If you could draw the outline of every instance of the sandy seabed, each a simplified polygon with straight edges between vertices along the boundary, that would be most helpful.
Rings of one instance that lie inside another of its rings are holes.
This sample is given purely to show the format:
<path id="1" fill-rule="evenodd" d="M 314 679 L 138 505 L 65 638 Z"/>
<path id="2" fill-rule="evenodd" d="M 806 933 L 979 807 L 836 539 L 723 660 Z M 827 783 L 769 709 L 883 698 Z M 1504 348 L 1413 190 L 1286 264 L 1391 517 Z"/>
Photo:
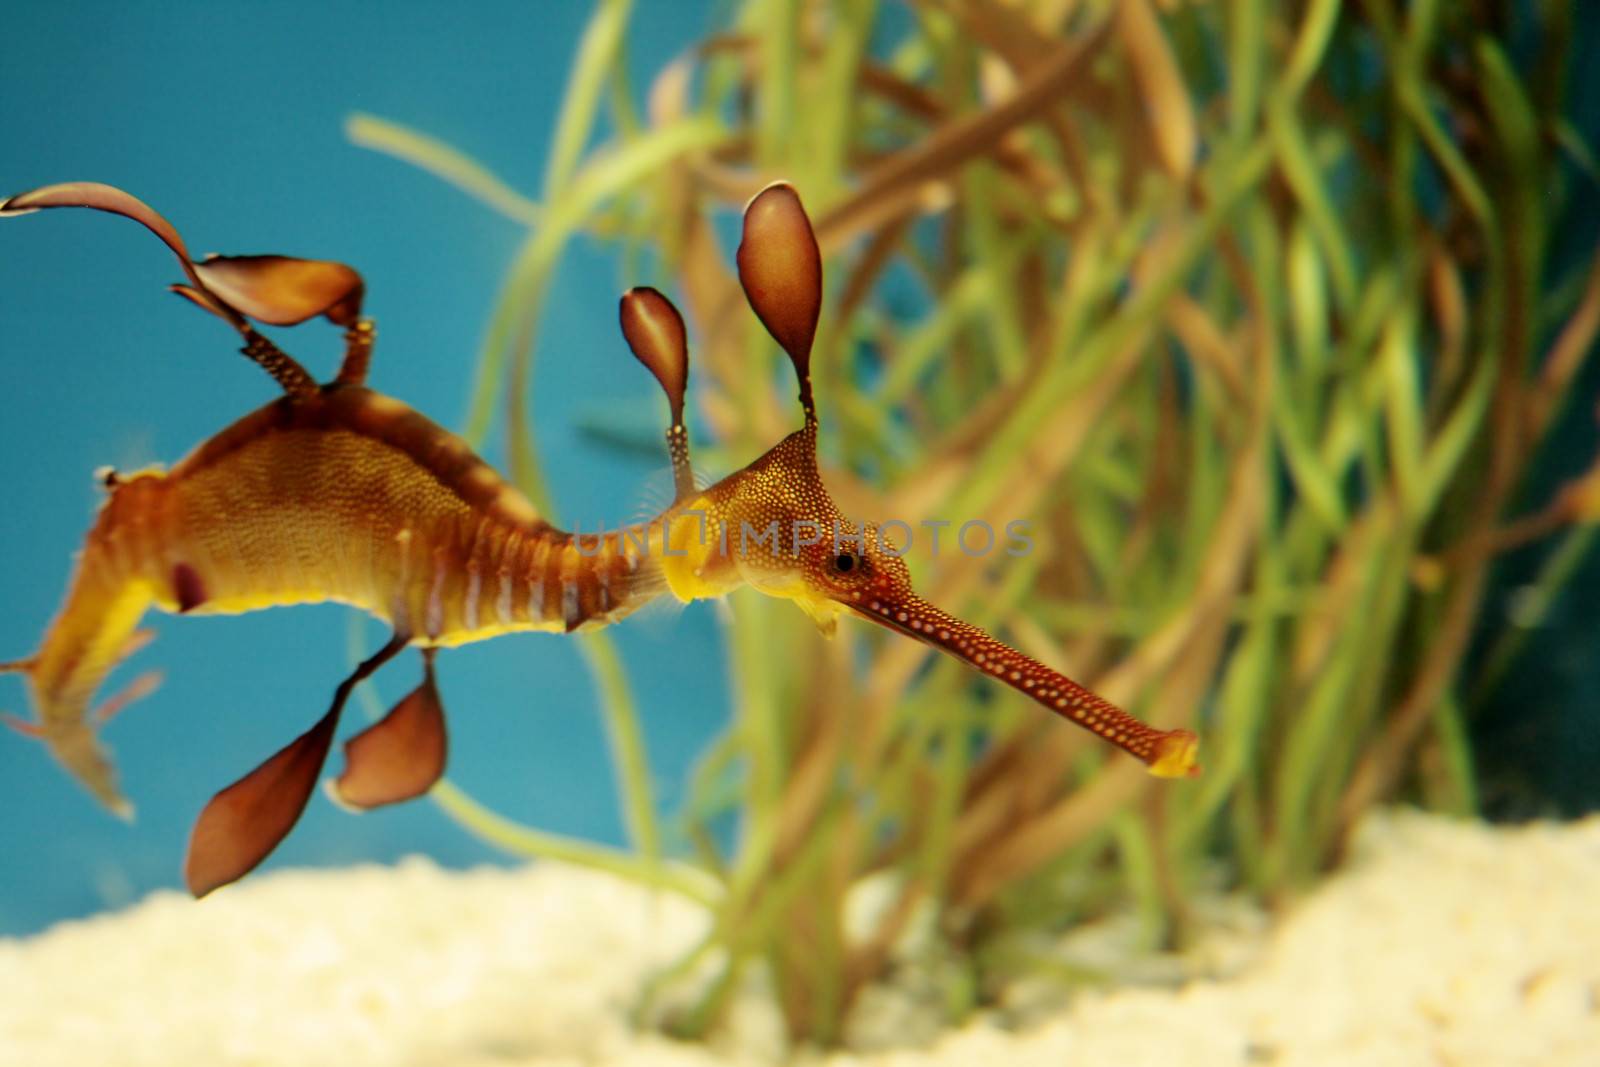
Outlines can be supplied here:
<path id="1" fill-rule="evenodd" d="M 633 1029 L 628 1016 L 644 977 L 692 945 L 705 920 L 690 905 L 592 873 L 553 865 L 452 872 L 412 859 L 396 867 L 268 874 L 197 903 L 174 893 L 157 893 L 129 910 L 60 925 L 34 938 L 0 941 L 0 1064 L 22 1067 L 322 1067 L 545 1067 L 617 1064 L 675 1067 L 781 1060 L 780 1027 L 763 997 L 747 997 L 713 1047 L 680 1044 Z M 1190 970 L 1228 976 L 1072 994 L 1016 1030 L 997 1012 L 911 1047 L 803 1055 L 811 1067 L 946 1065 L 1433 1065 L 1600 1064 L 1600 819 L 1499 829 L 1403 812 L 1372 819 L 1359 836 L 1350 864 L 1277 924 L 1233 946 L 1234 965 L 1198 962 Z M 884 1033 L 921 1034 L 914 1000 L 889 991 L 863 1004 L 862 1045 L 882 1045 Z"/>

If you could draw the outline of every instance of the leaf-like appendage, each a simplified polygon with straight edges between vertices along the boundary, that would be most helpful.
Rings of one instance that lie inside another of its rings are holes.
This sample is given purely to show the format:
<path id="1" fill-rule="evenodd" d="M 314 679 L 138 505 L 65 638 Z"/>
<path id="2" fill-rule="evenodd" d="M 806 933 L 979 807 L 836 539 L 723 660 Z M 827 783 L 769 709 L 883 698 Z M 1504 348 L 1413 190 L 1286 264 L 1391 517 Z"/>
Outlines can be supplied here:
<path id="1" fill-rule="evenodd" d="M 742 238 L 737 253 L 738 274 L 749 303 L 766 328 L 790 356 L 801 384 L 802 401 L 809 408 L 809 361 L 822 299 L 822 270 L 819 250 L 810 221 L 793 186 L 777 181 L 751 200 L 745 211 Z"/>
<path id="2" fill-rule="evenodd" d="M 624 294 L 620 303 L 620 321 L 623 334 L 634 355 L 658 380 L 669 401 L 673 426 L 682 424 L 687 377 L 688 357 L 686 331 L 682 317 L 669 299 L 651 287 L 637 287 Z"/>
<path id="3" fill-rule="evenodd" d="M 342 699 L 311 728 L 232 785 L 216 794 L 203 810 L 192 830 L 184 870 L 186 882 L 193 896 L 200 897 L 249 873 L 267 857 L 300 819 L 327 756 L 342 710 Z"/>
<path id="4" fill-rule="evenodd" d="M 447 755 L 447 734 L 442 706 L 430 660 L 423 683 L 394 706 L 384 718 L 345 743 L 347 767 L 332 786 L 333 796 L 342 803 L 362 810 L 412 799 L 427 792 L 443 776 Z"/>
<path id="5" fill-rule="evenodd" d="M 50 208 L 75 207 L 89 208 L 123 216 L 143 225 L 167 245 L 177 257 L 185 273 L 195 285 L 204 288 L 194 270 L 189 253 L 181 237 L 171 223 L 141 200 L 122 190 L 107 184 L 95 182 L 70 182 L 50 185 L 14 195 L 0 202 L 0 217 L 19 216 Z"/>
<path id="6" fill-rule="evenodd" d="M 190 283 L 173 289 L 204 309 L 243 329 L 242 315 L 276 326 L 294 325 L 321 314 L 340 325 L 352 325 L 359 316 L 364 287 L 359 273 L 344 264 L 271 255 L 209 258 L 202 263 L 194 263 L 184 242 L 172 224 L 138 198 L 113 186 L 95 182 L 70 182 L 41 187 L 0 201 L 0 217 L 18 216 L 49 208 L 82 207 L 116 214 L 136 221 L 156 235 L 174 253 Z"/>
<path id="7" fill-rule="evenodd" d="M 347 265 L 329 261 L 310 260 L 276 255 L 212 256 L 193 266 L 206 288 L 220 300 L 249 317 L 271 325 L 291 326 L 322 314 L 337 325 L 350 326 L 358 319 L 365 285 L 359 273 Z"/>

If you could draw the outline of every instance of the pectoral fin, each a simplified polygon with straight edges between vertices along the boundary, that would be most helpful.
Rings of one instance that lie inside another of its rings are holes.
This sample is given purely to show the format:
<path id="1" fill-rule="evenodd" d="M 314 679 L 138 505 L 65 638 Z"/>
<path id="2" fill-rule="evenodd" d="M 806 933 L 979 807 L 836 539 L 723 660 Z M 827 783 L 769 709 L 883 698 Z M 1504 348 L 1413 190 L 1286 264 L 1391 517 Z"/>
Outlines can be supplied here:
<path id="1" fill-rule="evenodd" d="M 813 622 L 824 637 L 831 639 L 836 635 L 838 618 L 841 610 L 831 601 L 820 600 L 804 596 L 795 596 L 794 601 Z"/>

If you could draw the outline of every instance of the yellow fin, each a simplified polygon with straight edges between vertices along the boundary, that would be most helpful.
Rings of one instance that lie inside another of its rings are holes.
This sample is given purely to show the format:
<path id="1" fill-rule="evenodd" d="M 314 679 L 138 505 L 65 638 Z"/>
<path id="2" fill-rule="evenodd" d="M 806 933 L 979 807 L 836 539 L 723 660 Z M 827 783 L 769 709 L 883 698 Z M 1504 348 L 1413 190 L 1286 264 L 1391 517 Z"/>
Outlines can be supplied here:
<path id="1" fill-rule="evenodd" d="M 819 600 L 806 595 L 796 595 L 792 597 L 794 602 L 815 624 L 822 635 L 826 638 L 832 639 L 836 634 L 840 607 L 830 600 Z"/>

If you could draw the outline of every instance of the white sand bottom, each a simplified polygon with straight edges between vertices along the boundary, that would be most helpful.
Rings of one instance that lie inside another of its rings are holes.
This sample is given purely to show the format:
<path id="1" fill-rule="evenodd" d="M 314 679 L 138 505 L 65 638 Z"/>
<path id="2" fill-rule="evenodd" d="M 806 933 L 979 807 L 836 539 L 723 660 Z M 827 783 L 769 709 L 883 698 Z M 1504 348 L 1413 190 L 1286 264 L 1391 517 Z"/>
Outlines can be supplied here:
<path id="1" fill-rule="evenodd" d="M 595 874 L 556 866 L 450 872 L 414 859 L 397 867 L 282 873 L 256 878 L 197 904 L 174 893 L 157 894 L 123 912 L 62 924 L 38 937 L 0 942 L 0 1063 L 9 1067 L 264 1067 L 669 1065 L 754 1064 L 776 1060 L 779 1026 L 759 997 L 743 1003 L 716 1051 L 634 1031 L 627 1015 L 644 976 L 692 944 L 704 921 L 691 906 Z M 1600 816 L 1576 824 L 1500 829 L 1411 814 L 1391 814 L 1368 823 L 1349 865 L 1258 941 L 1230 978 L 1191 980 L 1182 986 L 1079 993 L 1017 1033 L 990 1014 L 923 1047 L 805 1057 L 808 1064 L 847 1065 L 1349 1065 L 1600 1064 Z"/>

